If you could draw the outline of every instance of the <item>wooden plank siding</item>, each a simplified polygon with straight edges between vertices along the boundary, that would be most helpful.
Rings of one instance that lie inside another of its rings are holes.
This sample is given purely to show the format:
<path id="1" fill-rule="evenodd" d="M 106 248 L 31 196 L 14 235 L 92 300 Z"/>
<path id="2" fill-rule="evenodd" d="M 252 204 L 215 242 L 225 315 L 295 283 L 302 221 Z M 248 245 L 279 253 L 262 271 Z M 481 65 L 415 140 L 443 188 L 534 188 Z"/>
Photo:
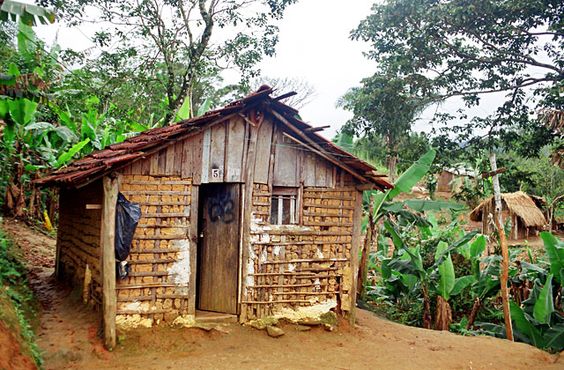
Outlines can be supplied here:
<path id="1" fill-rule="evenodd" d="M 243 118 L 237 117 L 214 126 L 201 133 L 183 140 L 145 158 L 135 162 L 121 170 L 121 174 L 130 175 L 159 176 L 177 176 L 184 179 L 191 179 L 195 185 L 220 182 L 239 183 L 244 182 L 245 160 L 245 153 L 247 149 L 249 133 Z M 307 187 L 323 187 L 332 188 L 336 186 L 339 177 L 342 186 L 355 183 L 350 175 L 344 174 L 331 163 L 289 139 L 281 127 L 266 118 L 258 129 L 257 138 L 256 158 L 254 162 L 254 183 L 285 187 L 298 187 L 302 184 Z M 213 176 L 214 170 L 219 171 L 217 177 Z M 269 173 L 273 166 L 273 174 Z"/>

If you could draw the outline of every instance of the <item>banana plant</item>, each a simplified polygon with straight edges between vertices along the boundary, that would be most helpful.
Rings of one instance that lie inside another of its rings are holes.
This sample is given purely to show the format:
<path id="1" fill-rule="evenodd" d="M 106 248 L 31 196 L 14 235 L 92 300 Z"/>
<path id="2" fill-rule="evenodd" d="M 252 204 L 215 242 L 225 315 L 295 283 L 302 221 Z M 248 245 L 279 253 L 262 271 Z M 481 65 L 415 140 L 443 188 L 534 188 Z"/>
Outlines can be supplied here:
<path id="1" fill-rule="evenodd" d="M 561 283 L 564 257 L 564 242 L 548 232 L 542 232 L 541 236 L 548 259 L 547 265 L 521 262 L 518 274 L 513 274 L 515 279 L 533 281 L 533 287 L 526 300 L 519 302 L 514 294 L 510 307 L 514 330 L 515 339 L 552 352 L 561 352 L 564 348 L 564 320 L 561 303 L 563 291 Z M 490 334 L 504 337 L 505 331 L 503 326 L 489 323 L 480 323 L 478 327 Z"/>
<path id="2" fill-rule="evenodd" d="M 449 202 L 441 201 L 413 199 L 399 202 L 393 202 L 394 198 L 400 194 L 405 193 L 409 193 L 413 187 L 423 178 L 427 175 L 436 156 L 436 151 L 431 149 L 399 176 L 395 182 L 393 188 L 385 192 L 380 192 L 372 191 L 364 193 L 364 202 L 369 204 L 369 214 L 367 219 L 363 223 L 363 229 L 367 231 L 365 242 L 360 252 L 360 257 L 358 281 L 359 293 L 363 297 L 368 273 L 369 251 L 372 240 L 376 235 L 375 226 L 379 221 L 387 216 L 398 216 L 410 220 L 419 226 L 429 226 L 425 218 L 420 216 L 419 213 L 426 211 L 447 209 L 458 210 L 462 210 L 462 206 Z"/>
<path id="3" fill-rule="evenodd" d="M 466 277 L 456 279 L 451 253 L 463 247 L 476 236 L 477 232 L 466 233 L 450 244 L 443 241 L 438 242 L 433 262 L 428 267 L 423 261 L 420 241 L 413 247 L 403 238 L 399 229 L 393 221 L 386 219 L 384 223 L 384 228 L 390 236 L 395 248 L 394 257 L 382 259 L 382 276 L 385 281 L 393 283 L 397 280 L 409 290 L 419 287 L 423 298 L 423 328 L 432 328 L 431 302 L 430 297 L 431 290 L 438 295 L 438 305 L 435 316 L 435 329 L 448 330 L 450 322 L 449 316 L 450 308 L 448 301 L 451 296 L 460 294 L 472 281 Z"/>
<path id="4" fill-rule="evenodd" d="M 39 23 L 44 24 L 54 23 L 55 19 L 55 14 L 43 7 L 14 0 L 4 0 L 0 2 L 0 21 L 11 21 L 16 22 L 19 20 L 29 26 L 35 25 Z"/>

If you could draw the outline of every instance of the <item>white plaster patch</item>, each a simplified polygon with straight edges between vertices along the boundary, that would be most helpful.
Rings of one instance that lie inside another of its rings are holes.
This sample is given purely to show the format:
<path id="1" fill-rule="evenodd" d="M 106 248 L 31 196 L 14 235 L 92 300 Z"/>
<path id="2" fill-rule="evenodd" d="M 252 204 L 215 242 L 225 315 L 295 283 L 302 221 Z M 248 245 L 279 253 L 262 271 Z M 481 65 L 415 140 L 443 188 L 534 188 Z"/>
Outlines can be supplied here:
<path id="1" fill-rule="evenodd" d="M 325 258 L 324 257 L 323 253 L 322 252 L 322 248 L 320 247 L 318 247 L 316 254 L 316 258 L 321 259 Z"/>
<path id="2" fill-rule="evenodd" d="M 182 315 L 184 316 L 179 316 L 174 320 L 172 324 L 175 325 L 186 327 L 194 326 L 196 323 L 195 316 L 193 315 Z"/>
<path id="3" fill-rule="evenodd" d="M 320 291 L 321 289 L 321 284 L 319 278 L 316 278 L 314 282 L 315 289 L 316 291 Z"/>
<path id="4" fill-rule="evenodd" d="M 255 270 L 254 269 L 254 261 L 256 258 L 252 244 L 251 243 L 248 247 L 248 251 L 249 255 L 247 261 L 247 275 L 245 278 L 246 286 L 249 287 L 254 286 L 254 276 L 251 274 L 254 274 Z"/>
<path id="5" fill-rule="evenodd" d="M 295 264 L 289 263 L 288 264 L 288 272 L 293 272 L 295 269 Z"/>
<path id="6" fill-rule="evenodd" d="M 280 319 L 284 318 L 294 322 L 297 322 L 303 319 L 319 319 L 321 315 L 322 315 L 330 311 L 337 306 L 337 302 L 335 298 L 322 303 L 313 304 L 313 305 L 305 307 L 298 307 L 297 309 L 287 308 L 286 307 L 280 308 L 274 312 L 273 317 Z"/>
<path id="7" fill-rule="evenodd" d="M 273 249 L 273 255 L 275 256 L 279 256 L 281 251 L 281 246 L 274 246 Z"/>
<path id="8" fill-rule="evenodd" d="M 262 242 L 266 243 L 270 242 L 270 235 L 267 233 L 262 233 L 264 234 L 260 234 L 260 242 Z"/>
<path id="9" fill-rule="evenodd" d="M 263 249 L 260 255 L 259 260 L 260 263 L 266 263 L 268 259 L 268 253 L 266 249 L 267 248 Z"/>
<path id="10" fill-rule="evenodd" d="M 133 315 L 116 315 L 116 327 L 121 330 L 125 331 L 141 327 L 150 328 L 154 322 L 148 318 L 142 318 L 138 313 Z"/>
<path id="11" fill-rule="evenodd" d="M 173 263 L 169 270 L 169 274 L 171 275 L 173 280 L 175 284 L 181 287 L 188 289 L 188 285 L 190 280 L 190 275 L 191 271 L 190 266 L 190 242 L 186 239 L 181 240 L 175 240 L 172 242 L 172 246 L 179 249 L 177 261 Z"/>
<path id="12" fill-rule="evenodd" d="M 133 311 L 140 311 L 138 312 L 148 311 L 150 308 L 148 303 L 144 303 L 137 301 L 133 302 L 131 302 L 124 305 L 124 309 L 126 310 Z"/>

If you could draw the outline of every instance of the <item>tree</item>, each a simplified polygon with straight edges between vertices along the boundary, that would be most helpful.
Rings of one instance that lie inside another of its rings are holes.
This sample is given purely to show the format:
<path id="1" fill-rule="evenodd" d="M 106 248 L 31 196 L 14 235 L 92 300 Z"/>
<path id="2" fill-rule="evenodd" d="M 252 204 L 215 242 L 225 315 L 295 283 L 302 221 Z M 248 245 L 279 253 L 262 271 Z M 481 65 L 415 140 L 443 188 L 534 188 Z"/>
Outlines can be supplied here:
<path id="1" fill-rule="evenodd" d="M 564 33 L 562 19 L 564 3 L 553 0 L 535 2 L 516 0 L 497 1 L 485 0 L 449 0 L 440 2 L 435 0 L 390 0 L 374 5 L 371 14 L 353 31 L 352 37 L 373 43 L 368 56 L 377 61 L 380 68 L 401 79 L 409 80 L 416 94 L 442 100 L 455 96 L 461 96 L 468 107 L 479 104 L 481 95 L 489 93 L 506 92 L 506 98 L 493 115 L 486 117 L 474 117 L 467 126 L 447 127 L 448 131 L 459 134 L 461 142 L 473 139 L 474 143 L 485 143 L 490 152 L 492 171 L 497 169 L 495 150 L 499 143 L 515 136 L 518 131 L 533 132 L 540 126 L 532 117 L 534 110 L 530 109 L 527 93 L 530 88 L 536 100 L 536 107 L 562 108 L 561 92 L 564 87 Z M 501 280 L 505 291 L 502 295 L 508 338 L 512 338 L 507 291 L 508 257 L 498 200 L 494 217 L 502 242 L 503 258 Z M 494 175 L 494 193 L 499 200 L 499 181 Z M 451 120 L 453 116 L 443 114 L 442 119 Z M 463 112 L 460 118 L 466 118 Z"/>
<path id="2" fill-rule="evenodd" d="M 481 0 L 450 0 L 446 1 L 426 0 L 390 0 L 373 6 L 372 12 L 352 33 L 353 38 L 370 42 L 372 46 L 367 55 L 380 66 L 399 78 L 409 79 L 414 89 L 421 95 L 443 100 L 455 96 L 461 96 L 468 106 L 478 105 L 483 94 L 502 92 L 507 94 L 505 101 L 492 116 L 472 119 L 469 125 L 452 127 L 448 130 L 462 135 L 459 141 L 467 141 L 472 137 L 485 135 L 492 140 L 515 135 L 516 129 L 533 133 L 530 138 L 538 137 L 539 124 L 534 120 L 529 93 L 535 102 L 532 108 L 547 107 L 561 109 L 564 102 L 562 95 L 564 71 L 564 33 L 562 21 L 564 5 L 561 1 L 551 0 L 542 2 L 514 0 L 501 1 Z M 484 143 L 491 147 L 496 146 L 494 141 L 476 140 L 472 143 Z M 445 120 L 456 118 L 450 115 L 438 117 Z M 463 111 L 458 118 L 467 118 Z"/>
<path id="3" fill-rule="evenodd" d="M 395 77 L 388 73 L 383 74 L 377 73 L 371 77 L 363 79 L 361 87 L 352 88 L 342 97 L 339 103 L 344 109 L 351 111 L 355 116 L 346 124 L 356 135 L 378 135 L 383 138 L 387 152 L 387 158 L 386 162 L 390 177 L 393 181 L 397 175 L 397 166 L 400 144 L 402 140 L 409 136 L 410 131 L 417 115 L 429 104 L 429 100 L 416 96 L 413 92 L 409 83 L 404 79 Z"/>
<path id="4" fill-rule="evenodd" d="M 83 22 L 101 22 L 101 29 L 96 34 L 93 40 L 102 51 L 101 58 L 105 59 L 109 74 L 102 82 L 117 78 L 118 83 L 126 74 L 126 79 L 134 79 L 139 94 L 149 93 L 154 89 L 165 98 L 164 114 L 166 123 L 174 122 L 177 111 L 186 99 L 191 103 L 194 90 L 200 76 L 205 75 L 211 70 L 217 71 L 233 66 L 241 72 L 245 81 L 257 75 L 256 65 L 264 55 L 274 55 L 278 29 L 272 22 L 281 18 L 285 9 L 297 0 L 177 0 L 173 1 L 157 0 L 135 0 L 121 1 L 105 0 L 94 2 L 83 0 L 44 0 L 40 3 L 62 5 L 61 10 L 71 25 Z M 88 14 L 93 14 L 93 18 L 88 18 Z"/>

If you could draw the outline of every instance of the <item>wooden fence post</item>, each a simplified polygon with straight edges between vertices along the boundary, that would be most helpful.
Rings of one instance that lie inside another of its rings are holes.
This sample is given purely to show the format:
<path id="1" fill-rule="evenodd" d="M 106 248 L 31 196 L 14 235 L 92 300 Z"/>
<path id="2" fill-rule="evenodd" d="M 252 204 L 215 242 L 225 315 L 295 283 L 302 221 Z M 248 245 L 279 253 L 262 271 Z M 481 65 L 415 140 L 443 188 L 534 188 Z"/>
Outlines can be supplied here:
<path id="1" fill-rule="evenodd" d="M 103 178 L 103 204 L 100 236 L 102 285 L 102 305 L 104 336 L 104 345 L 109 350 L 113 350 L 116 345 L 116 283 L 115 260 L 115 228 L 116 206 L 119 187 L 119 179 L 110 175 Z"/>
<path id="2" fill-rule="evenodd" d="M 508 284 L 509 262 L 508 244 L 506 238 L 502 217 L 502 206 L 500 186 L 497 171 L 497 166 L 496 155 L 492 150 L 490 153 L 490 162 L 492 173 L 494 173 L 492 180 L 493 180 L 494 195 L 495 205 L 494 222 L 498 230 L 502 255 L 500 278 L 502 302 L 507 340 L 513 341 L 513 333 L 510 309 L 509 300 L 509 293 L 507 285 Z"/>

